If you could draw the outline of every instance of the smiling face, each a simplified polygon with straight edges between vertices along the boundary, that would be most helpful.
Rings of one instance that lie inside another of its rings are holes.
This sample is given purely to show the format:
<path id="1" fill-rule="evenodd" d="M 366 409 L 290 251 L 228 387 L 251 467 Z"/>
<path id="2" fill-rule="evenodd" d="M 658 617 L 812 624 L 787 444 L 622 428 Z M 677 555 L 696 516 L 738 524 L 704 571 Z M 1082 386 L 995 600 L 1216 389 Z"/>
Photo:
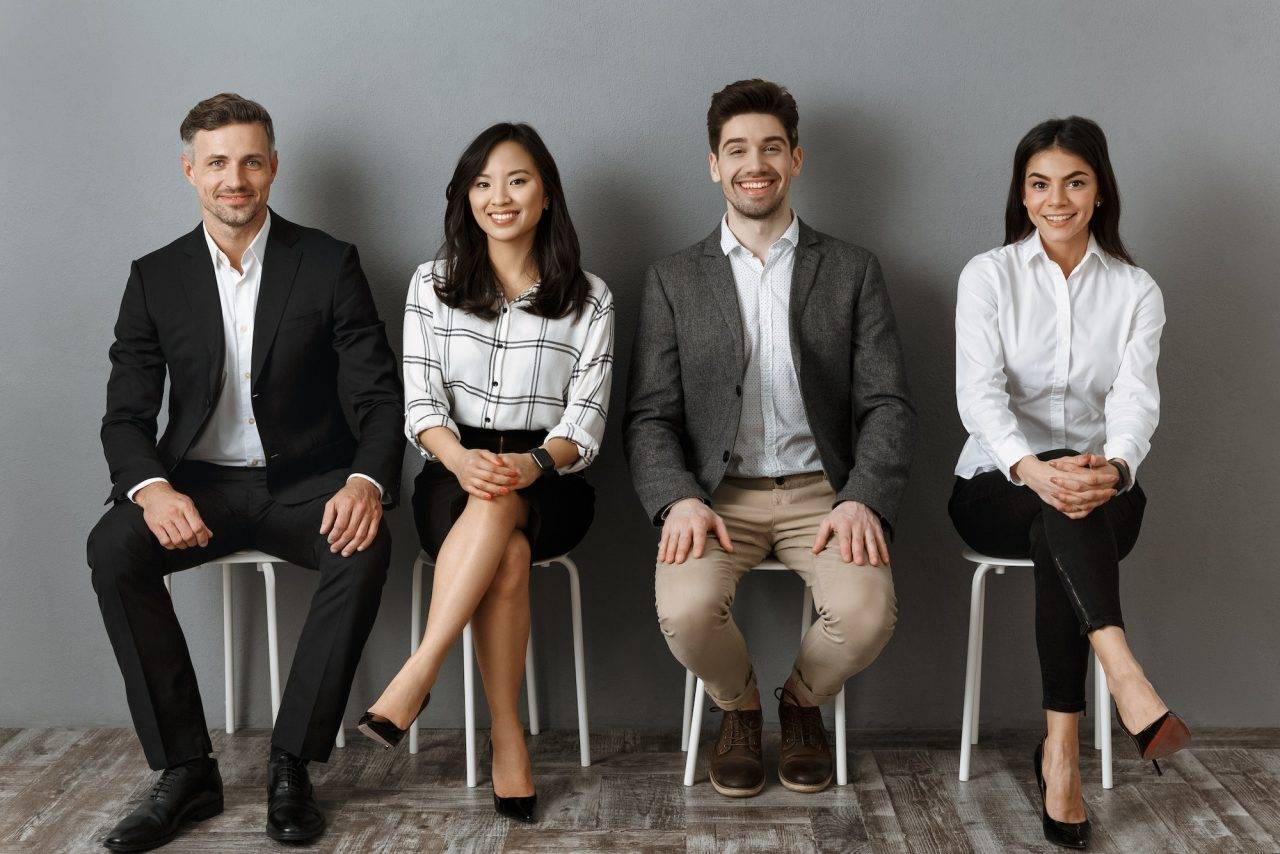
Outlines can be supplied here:
<path id="1" fill-rule="evenodd" d="M 1064 245 L 1087 243 L 1090 221 L 1099 202 L 1098 183 L 1095 173 L 1083 159 L 1076 155 L 1057 148 L 1050 148 L 1035 154 L 1028 161 L 1023 180 L 1023 202 L 1032 223 L 1039 231 L 1043 242 Z"/>
<path id="2" fill-rule="evenodd" d="M 497 144 L 490 153 L 480 175 L 472 182 L 468 195 L 472 215 L 490 240 L 504 241 L 531 240 L 549 200 L 533 159 L 526 149 L 519 143 L 510 140 Z"/>
<path id="3" fill-rule="evenodd" d="M 752 219 L 767 219 L 782 209 L 789 210 L 789 190 L 792 178 L 800 173 L 803 160 L 802 148 L 791 148 L 782 122 L 773 115 L 749 113 L 732 117 L 722 126 L 718 151 L 709 154 L 709 167 L 712 180 L 720 183 L 727 203 L 742 216 Z"/>
<path id="4" fill-rule="evenodd" d="M 271 149 L 264 126 L 256 123 L 226 125 L 215 129 L 196 132 L 189 147 L 182 155 L 184 173 L 188 181 L 196 188 L 202 208 L 209 215 L 229 228 L 242 228 L 265 216 L 270 188 L 278 168 L 278 157 Z"/>

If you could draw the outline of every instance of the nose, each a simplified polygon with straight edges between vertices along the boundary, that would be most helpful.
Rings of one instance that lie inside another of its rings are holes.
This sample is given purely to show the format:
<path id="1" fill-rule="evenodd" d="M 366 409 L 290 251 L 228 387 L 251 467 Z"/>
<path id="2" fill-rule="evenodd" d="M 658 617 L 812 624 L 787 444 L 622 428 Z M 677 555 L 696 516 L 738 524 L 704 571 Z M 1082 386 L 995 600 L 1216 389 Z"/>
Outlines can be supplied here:
<path id="1" fill-rule="evenodd" d="M 1049 199 L 1050 204 L 1057 206 L 1065 206 L 1068 202 L 1068 197 L 1065 186 L 1061 185 L 1057 185 L 1051 189 Z"/>

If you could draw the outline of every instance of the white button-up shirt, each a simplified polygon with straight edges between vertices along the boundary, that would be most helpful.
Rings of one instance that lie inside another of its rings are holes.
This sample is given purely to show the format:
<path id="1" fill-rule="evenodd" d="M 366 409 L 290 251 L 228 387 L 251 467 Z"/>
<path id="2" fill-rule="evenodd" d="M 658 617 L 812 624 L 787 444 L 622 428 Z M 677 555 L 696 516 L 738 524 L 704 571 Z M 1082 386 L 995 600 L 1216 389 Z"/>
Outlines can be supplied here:
<path id="1" fill-rule="evenodd" d="M 251 389 L 251 367 L 255 315 L 271 218 L 269 211 L 261 228 L 241 257 L 239 273 L 205 228 L 204 233 L 214 269 L 220 303 L 224 341 L 224 357 L 220 388 L 212 414 L 184 458 L 223 466 L 242 467 L 263 467 L 266 459 L 252 406 Z M 132 500 L 137 490 L 166 478 L 149 478 L 129 489 L 126 496 Z M 382 486 L 367 475 L 353 474 L 374 484 L 386 499 Z"/>
<path id="2" fill-rule="evenodd" d="M 742 316 L 747 364 L 742 386 L 742 407 L 739 426 L 727 470 L 730 475 L 741 477 L 776 477 L 823 470 L 813 435 L 807 420 L 793 358 L 789 330 L 791 290 L 800 220 L 793 212 L 791 224 L 769 250 L 763 263 L 741 244 L 729 228 L 726 214 L 721 225 L 721 247 L 730 262 Z"/>
<path id="3" fill-rule="evenodd" d="M 1159 392 L 1156 369 L 1165 315 L 1161 291 L 1146 271 L 1107 255 L 1091 236 L 1085 256 L 1067 278 L 1046 253 L 1037 231 L 1020 242 L 992 250 L 972 259 L 960 275 L 956 311 L 956 391 L 960 417 L 969 434 L 954 473 L 965 478 L 997 468 L 1010 478 L 1010 467 L 1027 455 L 1060 448 L 1124 459 L 1134 477 L 1147 454 L 1159 417 Z"/>
<path id="4" fill-rule="evenodd" d="M 496 318 L 486 319 L 442 303 L 434 289 L 434 273 L 443 262 L 421 264 L 411 279 L 405 309 L 403 373 L 406 402 L 406 436 L 425 458 L 434 459 L 417 441 L 421 431 L 442 426 L 459 435 L 458 425 L 495 430 L 546 430 L 548 439 L 563 438 L 578 446 L 579 458 L 559 471 L 566 473 L 580 470 L 594 462 L 603 439 L 612 378 L 614 315 L 612 295 L 602 280 L 586 272 L 590 290 L 581 314 L 552 319 L 525 310 L 539 286 L 533 285 L 513 301 L 504 301 Z"/>

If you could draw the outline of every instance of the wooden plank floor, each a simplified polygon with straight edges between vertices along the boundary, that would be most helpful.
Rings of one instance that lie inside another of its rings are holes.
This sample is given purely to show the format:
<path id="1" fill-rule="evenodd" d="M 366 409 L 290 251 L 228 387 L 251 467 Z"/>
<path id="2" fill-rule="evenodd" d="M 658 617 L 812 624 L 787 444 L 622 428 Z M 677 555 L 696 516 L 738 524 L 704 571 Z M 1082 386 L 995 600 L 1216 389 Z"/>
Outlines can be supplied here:
<path id="1" fill-rule="evenodd" d="M 724 799 L 707 784 L 705 754 L 694 787 L 680 786 L 683 759 L 676 732 L 612 729 L 593 734 L 591 769 L 578 767 L 576 732 L 556 731 L 530 738 L 543 820 L 536 826 L 514 825 L 493 814 L 488 786 L 465 788 L 461 732 L 425 729 L 420 754 L 377 749 L 355 731 L 327 765 L 313 765 L 313 777 L 328 812 L 329 830 L 310 850 L 339 852 L 498 851 L 521 852 L 610 851 L 661 852 L 954 852 L 1055 851 L 1041 837 L 1037 796 L 1029 767 L 1035 732 L 995 732 L 974 750 L 971 781 L 957 782 L 958 734 L 942 732 L 852 732 L 849 785 L 814 795 L 795 794 L 777 784 L 775 775 L 760 797 Z M 1115 789 L 1102 791 L 1097 753 L 1086 747 L 1083 768 L 1086 798 L 1095 829 L 1096 852 L 1280 852 L 1280 730 L 1197 730 L 1195 747 L 1167 761 L 1163 778 L 1135 758 L 1129 745 L 1116 739 Z M 0 852 L 102 851 L 98 841 L 154 781 L 131 731 L 123 729 L 29 729 L 0 729 Z M 226 813 L 186 831 L 165 852 L 280 850 L 263 835 L 267 731 L 246 729 L 232 736 L 212 734 L 228 796 Z M 766 733 L 766 762 L 776 763 L 777 731 Z"/>

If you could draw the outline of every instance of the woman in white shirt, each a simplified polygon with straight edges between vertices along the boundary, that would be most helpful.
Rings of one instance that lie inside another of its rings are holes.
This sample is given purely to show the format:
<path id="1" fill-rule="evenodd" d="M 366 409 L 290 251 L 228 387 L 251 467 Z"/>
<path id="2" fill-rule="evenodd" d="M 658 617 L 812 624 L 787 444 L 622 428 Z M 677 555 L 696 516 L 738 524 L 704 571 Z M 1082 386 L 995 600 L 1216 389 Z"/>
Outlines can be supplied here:
<path id="1" fill-rule="evenodd" d="M 1042 816 L 1046 838 L 1063 846 L 1084 848 L 1091 832 L 1080 791 L 1078 721 L 1085 707 L 1085 679 L 1091 645 L 1107 674 L 1122 725 L 1133 735 L 1144 758 L 1157 759 L 1180 749 L 1191 737 L 1184 723 L 1165 707 L 1127 645 L 1119 598 L 1118 564 L 1136 542 L 1146 500 L 1135 479 L 1160 415 L 1156 367 L 1164 313 L 1160 290 L 1149 275 L 1133 263 L 1119 236 L 1120 201 L 1102 130 L 1091 120 L 1075 117 L 1048 121 L 1032 129 L 1017 146 L 1006 214 L 1006 245 L 973 258 L 960 275 L 956 314 L 957 401 L 969 438 L 960 456 L 949 512 L 959 534 L 973 549 L 996 556 L 1030 558 L 1035 562 L 1036 628 L 1048 733 L 1035 752 L 1035 771 L 1046 804 Z"/>
<path id="2" fill-rule="evenodd" d="M 584 537 L 593 517 L 594 491 L 579 472 L 595 459 L 603 437 L 612 373 L 613 304 L 605 283 L 580 269 L 580 249 L 554 160 L 538 134 L 529 125 L 502 123 L 483 131 L 464 152 L 446 192 L 445 239 L 438 260 L 422 265 L 411 279 L 404 324 L 404 375 L 407 436 L 427 461 L 415 485 L 413 508 L 423 548 L 436 559 L 427 626 L 421 645 L 361 721 L 361 730 L 387 747 L 393 746 L 424 707 L 445 656 L 469 620 L 491 715 L 492 776 L 496 810 L 517 820 L 534 821 L 535 800 L 530 764 L 517 707 L 529 630 L 529 572 L 531 562 L 568 552 Z"/>

